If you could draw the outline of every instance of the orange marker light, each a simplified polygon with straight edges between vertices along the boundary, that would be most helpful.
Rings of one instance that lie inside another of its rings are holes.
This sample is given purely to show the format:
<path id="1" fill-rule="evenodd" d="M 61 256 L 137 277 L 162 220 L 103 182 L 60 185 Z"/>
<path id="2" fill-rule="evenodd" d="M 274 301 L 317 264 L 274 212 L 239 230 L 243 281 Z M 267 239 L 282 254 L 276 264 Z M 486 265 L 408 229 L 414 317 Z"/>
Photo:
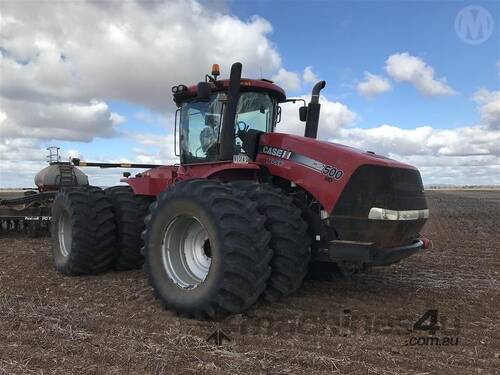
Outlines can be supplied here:
<path id="1" fill-rule="evenodd" d="M 215 77 L 220 75 L 220 69 L 219 64 L 213 64 L 212 66 L 212 70 L 211 74 Z"/>

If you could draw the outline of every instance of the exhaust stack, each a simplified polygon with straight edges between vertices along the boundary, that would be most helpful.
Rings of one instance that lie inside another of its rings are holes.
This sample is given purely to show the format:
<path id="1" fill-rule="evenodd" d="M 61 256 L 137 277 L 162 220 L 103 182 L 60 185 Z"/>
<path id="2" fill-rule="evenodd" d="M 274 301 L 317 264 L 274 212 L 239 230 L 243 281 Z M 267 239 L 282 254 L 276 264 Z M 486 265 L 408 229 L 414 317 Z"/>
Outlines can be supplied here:
<path id="1" fill-rule="evenodd" d="M 232 65 L 231 69 L 228 92 L 228 98 L 225 109 L 220 136 L 220 153 L 219 160 L 224 161 L 229 160 L 233 160 L 233 156 L 235 151 L 234 138 L 235 128 L 234 130 L 238 102 L 240 95 L 240 87 L 242 67 L 241 63 L 237 62 Z"/>
<path id="2" fill-rule="evenodd" d="M 304 136 L 311 138 L 317 138 L 320 110 L 319 98 L 320 92 L 326 85 L 326 81 L 320 81 L 316 83 L 312 90 L 311 100 L 308 106 L 307 112 L 307 116 L 305 128 L 305 132 Z"/>

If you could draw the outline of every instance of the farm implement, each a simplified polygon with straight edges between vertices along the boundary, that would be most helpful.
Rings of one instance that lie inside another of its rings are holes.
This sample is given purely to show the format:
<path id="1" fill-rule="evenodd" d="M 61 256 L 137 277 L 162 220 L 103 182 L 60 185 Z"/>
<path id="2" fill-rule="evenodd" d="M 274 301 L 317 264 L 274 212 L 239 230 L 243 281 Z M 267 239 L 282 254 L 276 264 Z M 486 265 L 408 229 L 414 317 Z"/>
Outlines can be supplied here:
<path id="1" fill-rule="evenodd" d="M 55 147 L 49 147 L 48 166 L 37 173 L 35 180 L 36 189 L 26 189 L 0 190 L 0 231 L 14 231 L 27 233 L 31 236 L 36 236 L 49 233 L 51 214 L 51 206 L 56 193 L 59 189 L 80 186 L 88 186 L 88 177 L 70 162 L 62 162 L 59 156 L 59 148 Z"/>

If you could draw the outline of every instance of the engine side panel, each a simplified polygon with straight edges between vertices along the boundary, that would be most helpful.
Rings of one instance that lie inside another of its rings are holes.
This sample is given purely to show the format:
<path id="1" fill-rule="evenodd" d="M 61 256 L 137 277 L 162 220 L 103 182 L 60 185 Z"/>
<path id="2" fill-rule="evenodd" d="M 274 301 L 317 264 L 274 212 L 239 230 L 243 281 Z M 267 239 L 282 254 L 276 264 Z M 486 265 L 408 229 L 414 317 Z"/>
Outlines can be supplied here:
<path id="1" fill-rule="evenodd" d="M 163 166 L 148 170 L 139 174 L 134 177 L 132 177 L 122 180 L 130 185 L 135 194 L 140 195 L 156 196 L 173 184 L 177 178 L 179 166 Z"/>
<path id="2" fill-rule="evenodd" d="M 345 146 L 303 137 L 278 133 L 267 133 L 262 135 L 260 139 L 259 152 L 256 159 L 257 163 L 267 168 L 271 174 L 292 181 L 306 190 L 318 200 L 326 211 L 331 214 L 342 192 L 356 170 L 361 166 L 365 164 L 416 170 L 414 167 L 380 156 Z"/>
<path id="3" fill-rule="evenodd" d="M 211 163 L 206 163 L 178 166 L 163 166 L 148 170 L 135 177 L 129 178 L 125 180 L 132 188 L 135 194 L 141 195 L 156 196 L 174 184 L 179 181 L 196 178 L 219 179 L 223 181 L 231 181 L 245 179 L 257 179 L 257 173 L 261 167 L 256 163 L 213 162 Z"/>

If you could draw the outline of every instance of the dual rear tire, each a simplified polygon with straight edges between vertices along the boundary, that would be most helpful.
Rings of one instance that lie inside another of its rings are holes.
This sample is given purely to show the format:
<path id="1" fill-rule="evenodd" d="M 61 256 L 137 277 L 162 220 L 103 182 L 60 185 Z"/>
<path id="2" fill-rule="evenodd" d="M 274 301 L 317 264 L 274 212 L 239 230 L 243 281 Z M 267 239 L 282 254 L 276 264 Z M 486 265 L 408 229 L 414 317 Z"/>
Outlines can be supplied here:
<path id="1" fill-rule="evenodd" d="M 154 201 L 154 197 L 135 195 L 130 186 L 114 186 L 104 190 L 105 194 L 109 197 L 112 205 L 116 230 L 116 235 L 117 257 L 112 267 L 118 271 L 140 269 L 144 263 L 144 257 L 141 251 L 143 244 L 141 236 L 144 229 L 144 219 L 148 213 L 150 204 Z"/>
<path id="2" fill-rule="evenodd" d="M 90 186 L 75 187 L 59 191 L 52 205 L 51 235 L 53 244 L 52 249 L 55 267 L 61 273 L 72 276 L 102 273 L 110 269 L 123 270 L 139 269 L 143 264 L 144 258 L 140 251 L 143 245 L 141 237 L 144 226 L 144 221 L 151 199 L 135 195 L 129 186 L 116 186 L 103 190 L 99 188 Z"/>
<path id="3" fill-rule="evenodd" d="M 235 193 L 231 187 L 216 181 L 194 179 L 179 183 L 161 194 L 151 208 L 150 215 L 146 218 L 145 245 L 145 269 L 156 296 L 165 307 L 187 316 L 199 318 L 220 318 L 230 314 L 242 312 L 255 303 L 266 288 L 266 283 L 271 273 L 270 261 L 273 254 L 269 247 L 271 236 L 264 228 L 265 219 L 258 211 L 255 203 L 240 193 Z"/>
<path id="4" fill-rule="evenodd" d="M 94 274 L 106 271 L 111 267 L 116 258 L 116 237 L 113 211 L 111 201 L 102 190 L 96 187 L 85 186 L 61 190 L 56 196 L 52 206 L 51 234 L 54 263 L 56 270 L 66 275 L 72 276 Z"/>
<path id="5" fill-rule="evenodd" d="M 160 195 L 151 208 L 150 215 L 146 218 L 145 245 L 146 271 L 157 298 L 168 308 L 185 315 L 200 318 L 219 318 L 246 310 L 260 298 L 273 302 L 294 292 L 301 284 L 307 272 L 310 240 L 307 234 L 307 227 L 301 216 L 300 211 L 282 191 L 269 185 L 241 181 L 230 184 L 207 180 L 188 180 L 177 184 Z"/>
<path id="6" fill-rule="evenodd" d="M 146 198 L 136 197 L 128 186 L 113 187 L 104 191 L 94 187 L 80 187 L 59 192 L 53 204 L 52 236 L 56 269 L 67 275 L 79 275 L 103 272 L 111 268 L 128 269 L 140 267 L 144 260 L 146 273 L 155 295 L 164 306 L 186 316 L 200 318 L 219 318 L 246 310 L 260 299 L 267 301 L 275 301 L 292 293 L 301 285 L 308 268 L 310 243 L 306 224 L 301 217 L 300 211 L 282 191 L 269 185 L 246 182 L 227 184 L 212 180 L 193 179 L 178 183 L 164 192 L 151 205 L 143 224 L 149 202 Z M 144 229 L 142 239 L 139 233 Z M 143 246 L 143 256 L 139 250 Z"/>
<path id="7" fill-rule="evenodd" d="M 262 296 L 263 301 L 275 302 L 295 292 L 302 284 L 307 273 L 310 259 L 310 251 L 311 239 L 307 232 L 307 224 L 302 218 L 300 209 L 293 203 L 293 199 L 278 188 L 269 184 L 246 181 L 239 181 L 231 184 L 235 189 L 242 192 L 257 205 L 258 212 L 265 217 L 265 228 L 271 235 L 270 247 L 274 253 L 270 264 L 272 269 L 271 275 L 267 282 L 267 287 Z"/>

